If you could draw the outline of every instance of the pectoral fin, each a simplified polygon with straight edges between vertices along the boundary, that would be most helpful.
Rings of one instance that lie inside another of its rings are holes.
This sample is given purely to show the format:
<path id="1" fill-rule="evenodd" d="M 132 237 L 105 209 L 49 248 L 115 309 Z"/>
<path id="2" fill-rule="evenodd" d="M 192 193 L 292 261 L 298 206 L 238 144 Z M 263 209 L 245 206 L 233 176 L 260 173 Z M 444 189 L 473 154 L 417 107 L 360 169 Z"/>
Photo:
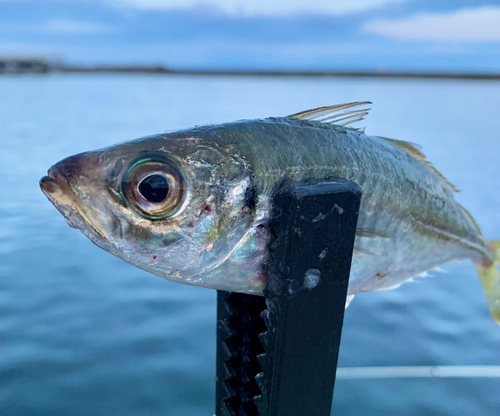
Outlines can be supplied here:
<path id="1" fill-rule="evenodd" d="M 346 298 L 345 308 L 347 308 L 350 304 L 354 298 L 355 295 L 348 295 Z"/>

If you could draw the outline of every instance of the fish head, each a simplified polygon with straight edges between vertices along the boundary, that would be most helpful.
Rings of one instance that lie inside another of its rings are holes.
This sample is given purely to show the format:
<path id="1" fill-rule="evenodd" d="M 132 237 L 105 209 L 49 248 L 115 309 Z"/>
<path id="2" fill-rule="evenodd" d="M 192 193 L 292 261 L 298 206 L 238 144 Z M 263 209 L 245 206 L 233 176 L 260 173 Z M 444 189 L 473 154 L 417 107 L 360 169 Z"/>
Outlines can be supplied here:
<path id="1" fill-rule="evenodd" d="M 182 135 L 159 135 L 69 157 L 55 164 L 40 181 L 41 189 L 66 219 L 69 225 L 80 230 L 95 244 L 114 255 L 147 271 L 173 281 L 218 289 L 232 290 L 251 293 L 263 290 L 262 266 L 267 238 L 266 232 L 256 225 L 255 199 L 252 175 L 245 161 L 218 148 L 213 142 Z"/>

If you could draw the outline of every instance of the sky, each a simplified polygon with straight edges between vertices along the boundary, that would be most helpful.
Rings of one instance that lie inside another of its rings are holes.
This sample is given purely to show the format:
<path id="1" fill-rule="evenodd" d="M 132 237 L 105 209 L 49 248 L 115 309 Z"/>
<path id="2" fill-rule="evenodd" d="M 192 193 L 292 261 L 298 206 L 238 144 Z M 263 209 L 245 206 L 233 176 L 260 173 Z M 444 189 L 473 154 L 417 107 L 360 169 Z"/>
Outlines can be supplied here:
<path id="1" fill-rule="evenodd" d="M 463 0 L 0 0 L 0 55 L 27 55 L 46 56 L 76 64 L 160 64 L 177 68 L 328 70 L 395 70 L 473 72 L 500 72 L 500 1 Z"/>

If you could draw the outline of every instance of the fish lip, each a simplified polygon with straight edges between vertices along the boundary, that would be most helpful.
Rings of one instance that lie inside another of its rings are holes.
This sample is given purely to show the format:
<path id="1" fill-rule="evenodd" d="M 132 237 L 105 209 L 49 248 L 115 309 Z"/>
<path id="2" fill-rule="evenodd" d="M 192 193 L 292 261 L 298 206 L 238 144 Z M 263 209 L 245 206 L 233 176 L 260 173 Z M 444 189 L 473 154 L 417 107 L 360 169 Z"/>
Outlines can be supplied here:
<path id="1" fill-rule="evenodd" d="M 80 200 L 69 183 L 66 177 L 60 173 L 56 166 L 52 166 L 47 172 L 47 176 L 42 177 L 39 182 L 40 187 L 42 191 L 59 212 L 63 215 L 69 225 L 73 228 L 79 229 L 83 231 L 83 227 L 80 225 L 85 225 L 101 238 L 105 240 L 105 236 L 90 220 L 88 216 L 82 208 L 79 202 Z"/>
<path id="2" fill-rule="evenodd" d="M 56 182 L 53 177 L 49 176 L 45 176 L 40 179 L 39 184 L 40 187 L 43 193 L 48 197 L 49 197 L 49 195 L 54 193 L 56 189 L 54 189 L 58 186 Z"/>
<path id="3" fill-rule="evenodd" d="M 42 177 L 39 181 L 39 185 L 42 191 L 50 200 L 55 199 L 53 196 L 58 190 L 62 190 L 64 192 L 71 192 L 74 196 L 74 193 L 69 184 L 67 180 L 63 177 L 55 166 L 53 166 L 47 170 L 47 175 Z M 63 181 L 60 180 L 63 179 Z"/>
<path id="4" fill-rule="evenodd" d="M 48 169 L 47 174 L 48 177 L 54 180 L 56 180 L 56 175 L 54 171 L 55 170 L 57 170 L 58 174 L 59 172 L 55 166 L 52 166 L 52 167 Z M 59 175 L 60 177 L 60 174 Z"/>

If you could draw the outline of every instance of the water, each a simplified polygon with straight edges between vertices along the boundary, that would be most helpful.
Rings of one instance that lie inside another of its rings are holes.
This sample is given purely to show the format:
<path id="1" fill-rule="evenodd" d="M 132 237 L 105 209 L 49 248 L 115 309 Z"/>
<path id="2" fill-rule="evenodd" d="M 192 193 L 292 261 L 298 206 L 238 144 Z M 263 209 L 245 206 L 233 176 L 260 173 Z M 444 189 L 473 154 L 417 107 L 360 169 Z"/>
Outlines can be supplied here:
<path id="1" fill-rule="evenodd" d="M 500 237 L 499 137 L 500 84 L 491 82 L 362 80 L 352 79 L 195 78 L 140 76 L 86 76 L 0 77 L 0 330 L 0 413 L 12 415 L 213 415 L 214 404 L 215 342 L 215 291 L 173 284 L 141 271 L 100 250 L 67 224 L 40 192 L 37 181 L 51 164 L 70 154 L 104 146 L 127 139 L 198 124 L 293 113 L 318 106 L 360 100 L 373 100 L 373 109 L 366 122 L 367 132 L 420 143 L 429 157 L 448 179 L 464 191 L 456 197 L 472 212 L 486 236 Z M 346 311 L 339 366 L 500 365 L 500 329 L 491 320 L 473 267 L 466 261 L 392 291 L 358 295 Z M 498 414 L 500 379 L 458 379 L 337 380 L 333 414 L 354 415 Z"/>

